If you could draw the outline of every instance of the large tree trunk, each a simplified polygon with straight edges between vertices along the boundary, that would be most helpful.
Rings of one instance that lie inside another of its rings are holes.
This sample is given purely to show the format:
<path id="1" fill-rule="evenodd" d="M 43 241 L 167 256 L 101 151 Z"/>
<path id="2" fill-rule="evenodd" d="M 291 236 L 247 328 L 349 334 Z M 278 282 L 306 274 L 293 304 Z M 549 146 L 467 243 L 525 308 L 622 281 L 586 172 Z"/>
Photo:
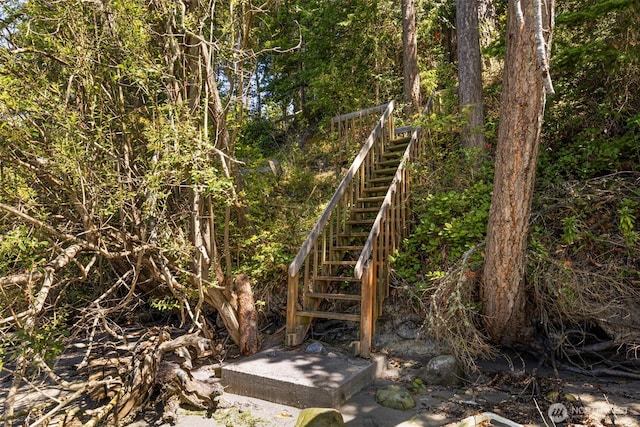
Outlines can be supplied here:
<path id="1" fill-rule="evenodd" d="M 403 34 L 404 88 L 404 94 L 406 101 L 410 103 L 413 112 L 419 112 L 421 101 L 417 45 L 417 36 L 415 18 L 415 7 L 414 0 L 402 0 L 403 26 Z"/>
<path id="2" fill-rule="evenodd" d="M 456 15 L 458 51 L 459 101 L 461 113 L 465 119 L 462 131 L 461 140 L 463 148 L 484 147 L 483 125 L 484 121 L 482 90 L 482 73 L 478 21 L 478 6 L 476 0 L 456 0 Z"/>
<path id="3" fill-rule="evenodd" d="M 527 342 L 531 337 L 531 326 L 527 318 L 524 276 L 525 256 L 529 221 L 545 100 L 545 93 L 543 80 L 546 75 L 537 55 L 536 45 L 534 4 L 536 0 L 509 0 L 507 46 L 496 157 L 496 166 L 493 195 L 488 226 L 484 278 L 481 293 L 487 331 L 492 341 L 500 343 Z M 548 44 L 552 30 L 553 0 L 545 2 L 547 9 L 543 11 L 543 26 Z M 550 46 L 542 46 L 548 53 Z"/>

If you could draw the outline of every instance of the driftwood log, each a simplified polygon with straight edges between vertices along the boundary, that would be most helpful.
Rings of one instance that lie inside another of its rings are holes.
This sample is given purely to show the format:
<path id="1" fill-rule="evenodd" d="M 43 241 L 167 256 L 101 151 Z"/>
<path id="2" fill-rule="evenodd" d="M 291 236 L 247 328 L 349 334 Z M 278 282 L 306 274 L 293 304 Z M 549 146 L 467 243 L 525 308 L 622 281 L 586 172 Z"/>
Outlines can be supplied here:
<path id="1" fill-rule="evenodd" d="M 175 422 L 177 410 L 182 403 L 196 408 L 211 411 L 215 410 L 217 406 L 216 398 L 223 394 L 223 387 L 213 379 L 200 379 L 192 376 L 193 360 L 212 355 L 211 341 L 194 333 L 185 335 L 172 339 L 165 329 L 153 329 L 143 336 L 136 345 L 132 357 L 123 359 L 131 363 L 118 363 L 116 369 L 105 367 L 97 368 L 101 359 L 108 366 L 113 367 L 114 363 L 113 358 L 98 359 L 92 362 L 93 372 L 91 376 L 95 381 L 101 373 L 113 375 L 117 372 L 124 377 L 121 385 L 117 384 L 113 386 L 96 390 L 92 394 L 93 399 L 103 399 L 110 398 L 109 402 L 102 406 L 85 426 L 93 426 L 111 418 L 119 423 L 132 419 L 138 412 L 152 404 L 162 404 L 163 418 L 166 422 Z"/>

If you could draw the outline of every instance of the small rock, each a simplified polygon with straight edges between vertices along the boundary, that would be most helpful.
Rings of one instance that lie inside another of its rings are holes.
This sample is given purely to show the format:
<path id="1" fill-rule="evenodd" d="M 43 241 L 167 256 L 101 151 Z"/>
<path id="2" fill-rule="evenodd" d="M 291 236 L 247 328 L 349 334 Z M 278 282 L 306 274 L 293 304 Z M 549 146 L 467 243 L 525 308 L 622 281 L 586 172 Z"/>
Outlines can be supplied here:
<path id="1" fill-rule="evenodd" d="M 403 323 L 399 326 L 397 331 L 397 335 L 404 339 L 416 339 L 418 338 L 420 327 L 414 322 L 410 320 Z"/>
<path id="2" fill-rule="evenodd" d="M 395 385 L 391 385 L 380 389 L 376 392 L 376 401 L 381 405 L 388 408 L 402 410 L 407 410 L 415 407 L 416 403 L 413 397 L 406 388 Z"/>
<path id="3" fill-rule="evenodd" d="M 431 359 L 424 368 L 420 370 L 416 376 L 429 385 L 435 385 L 456 386 L 461 384 L 465 374 L 459 366 L 454 356 L 450 355 L 440 355 Z"/>
<path id="4" fill-rule="evenodd" d="M 317 341 L 307 346 L 305 351 L 308 353 L 313 354 L 322 354 L 326 352 L 326 351 L 325 347 L 319 342 Z"/>
<path id="5" fill-rule="evenodd" d="M 338 410 L 331 408 L 306 408 L 301 411 L 294 427 L 344 427 L 345 425 L 342 415 Z"/>

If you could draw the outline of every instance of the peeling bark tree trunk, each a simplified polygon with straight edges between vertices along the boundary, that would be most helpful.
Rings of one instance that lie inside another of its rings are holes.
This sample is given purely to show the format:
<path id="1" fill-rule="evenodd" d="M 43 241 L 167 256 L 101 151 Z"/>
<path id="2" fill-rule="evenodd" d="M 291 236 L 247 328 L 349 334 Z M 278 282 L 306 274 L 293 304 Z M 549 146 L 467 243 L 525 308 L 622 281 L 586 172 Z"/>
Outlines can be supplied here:
<path id="1" fill-rule="evenodd" d="M 411 104 L 412 111 L 415 113 L 419 112 L 421 102 L 420 83 L 417 46 L 417 36 L 415 18 L 415 7 L 414 0 L 402 0 L 403 24 L 403 45 L 404 77 L 404 94 L 407 102 Z"/>
<path id="2" fill-rule="evenodd" d="M 237 298 L 238 300 L 238 316 L 240 339 L 240 349 L 243 354 L 248 355 L 257 353 L 259 349 L 259 334 L 257 322 L 257 316 L 251 281 L 248 276 L 244 274 L 240 274 L 235 280 Z"/>
<path id="3" fill-rule="evenodd" d="M 532 329 L 527 317 L 524 275 L 527 235 L 545 101 L 543 78 L 536 52 L 536 38 L 534 32 L 534 0 L 509 0 L 507 46 L 496 157 L 496 167 L 487 236 L 484 276 L 481 292 L 487 332 L 494 342 L 505 344 L 516 342 L 526 343 L 531 339 Z M 552 29 L 553 1 L 549 0 L 543 13 L 547 53 Z M 523 13 L 519 15 L 517 11 L 520 6 Z"/>
<path id="4" fill-rule="evenodd" d="M 482 89 L 482 71 L 479 38 L 478 17 L 478 6 L 476 0 L 456 0 L 456 20 L 458 47 L 459 104 L 461 113 L 465 119 L 461 136 L 462 147 L 467 148 L 484 147 L 484 136 L 483 131 L 484 121 Z"/>

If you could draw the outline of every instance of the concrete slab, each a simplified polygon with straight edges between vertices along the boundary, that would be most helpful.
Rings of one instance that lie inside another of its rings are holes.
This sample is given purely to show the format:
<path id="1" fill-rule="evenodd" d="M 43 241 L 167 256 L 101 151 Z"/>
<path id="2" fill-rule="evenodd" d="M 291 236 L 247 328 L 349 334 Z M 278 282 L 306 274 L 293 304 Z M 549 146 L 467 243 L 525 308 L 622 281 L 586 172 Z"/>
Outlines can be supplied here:
<path id="1" fill-rule="evenodd" d="M 370 360 L 348 356 L 343 353 L 330 350 L 320 354 L 307 353 L 302 349 L 291 349 L 280 347 L 272 347 L 245 359 L 222 366 L 221 380 L 226 392 L 260 399 L 297 408 L 320 407 L 330 407 L 337 408 L 362 389 L 373 383 L 377 372 L 384 370 L 384 361 L 374 358 Z"/>

